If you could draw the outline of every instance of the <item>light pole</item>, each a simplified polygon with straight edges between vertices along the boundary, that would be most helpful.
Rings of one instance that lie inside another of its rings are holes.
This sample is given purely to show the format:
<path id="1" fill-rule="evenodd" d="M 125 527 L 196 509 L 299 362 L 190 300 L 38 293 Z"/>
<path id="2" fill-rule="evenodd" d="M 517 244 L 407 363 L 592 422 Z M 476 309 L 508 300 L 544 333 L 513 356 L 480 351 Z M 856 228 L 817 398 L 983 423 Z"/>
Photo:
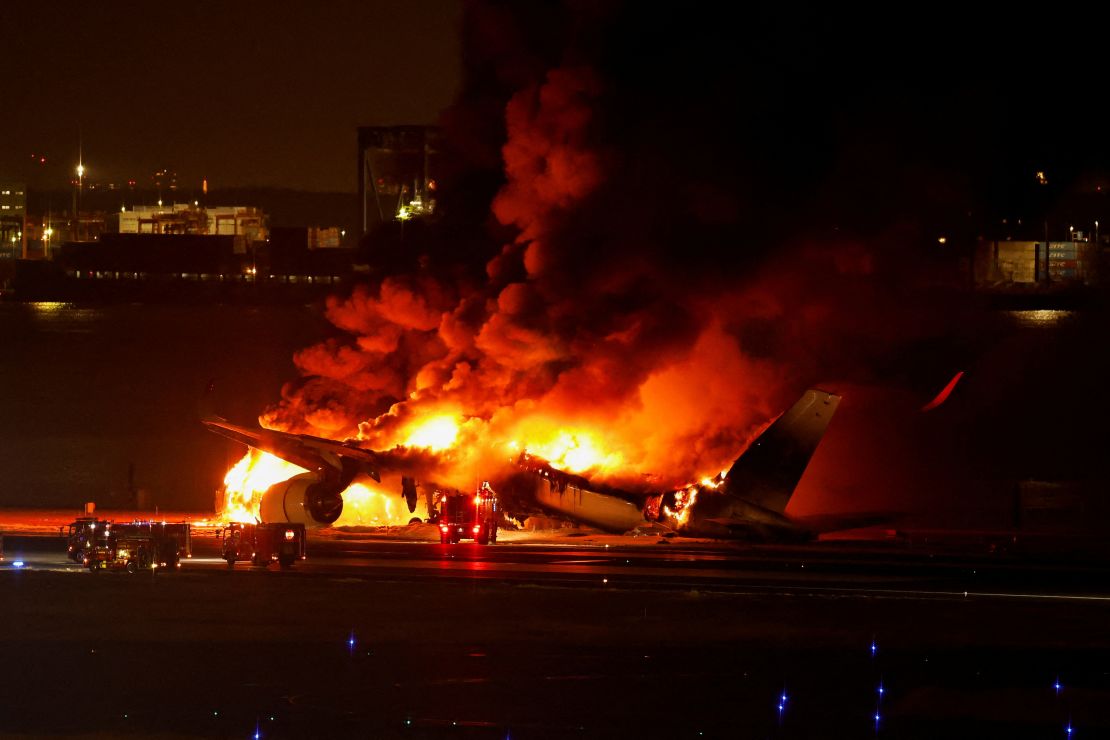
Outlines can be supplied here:
<path id="1" fill-rule="evenodd" d="M 80 230 L 80 216 L 81 200 L 83 185 L 83 178 L 85 171 L 83 163 L 80 159 L 76 167 L 77 181 L 75 192 L 74 205 L 75 231 L 76 240 L 81 241 Z"/>

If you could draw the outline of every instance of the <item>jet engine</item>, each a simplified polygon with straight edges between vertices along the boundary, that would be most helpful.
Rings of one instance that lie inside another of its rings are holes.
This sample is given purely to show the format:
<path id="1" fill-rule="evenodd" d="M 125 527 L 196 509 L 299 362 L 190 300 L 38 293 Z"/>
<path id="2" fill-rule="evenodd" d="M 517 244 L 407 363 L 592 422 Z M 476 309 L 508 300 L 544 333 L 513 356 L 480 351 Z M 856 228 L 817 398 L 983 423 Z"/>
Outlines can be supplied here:
<path id="1" fill-rule="evenodd" d="M 311 473 L 305 473 L 273 485 L 265 491 L 260 501 L 259 514 L 262 523 L 300 523 L 309 528 L 327 526 L 333 523 L 340 517 L 343 508 L 342 487 L 334 483 L 322 481 Z"/>

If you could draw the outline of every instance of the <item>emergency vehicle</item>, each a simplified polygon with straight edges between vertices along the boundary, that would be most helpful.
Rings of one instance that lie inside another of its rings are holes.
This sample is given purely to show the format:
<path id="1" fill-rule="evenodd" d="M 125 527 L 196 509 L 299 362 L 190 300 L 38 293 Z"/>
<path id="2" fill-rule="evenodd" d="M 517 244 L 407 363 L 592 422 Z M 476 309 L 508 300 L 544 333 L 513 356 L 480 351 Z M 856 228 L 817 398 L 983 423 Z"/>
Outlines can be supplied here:
<path id="1" fill-rule="evenodd" d="M 92 571 L 123 569 L 133 573 L 159 568 L 173 570 L 180 568 L 181 559 L 191 557 L 191 526 L 187 523 L 173 523 L 142 521 L 119 523 L 108 521 L 99 521 L 89 526 L 90 534 L 81 562 Z"/>
<path id="2" fill-rule="evenodd" d="M 488 482 L 484 482 L 473 497 L 456 491 L 437 493 L 438 513 L 436 519 L 440 532 L 440 544 L 454 544 L 463 539 L 472 539 L 480 545 L 484 545 L 496 542 L 500 512 L 497 496 Z"/>
<path id="3" fill-rule="evenodd" d="M 110 523 L 106 520 L 101 520 L 96 517 L 78 517 L 73 523 L 69 524 L 66 535 L 67 543 L 67 556 L 75 562 L 83 562 L 85 554 L 95 538 L 97 529 L 101 530 Z"/>
<path id="4" fill-rule="evenodd" d="M 282 568 L 289 568 L 298 560 L 305 560 L 305 528 L 303 524 L 295 523 L 279 523 L 257 524 L 231 523 L 217 534 L 222 538 L 222 558 L 227 561 L 229 568 L 233 568 L 236 561 L 250 561 L 252 565 L 266 567 L 276 560 Z"/>

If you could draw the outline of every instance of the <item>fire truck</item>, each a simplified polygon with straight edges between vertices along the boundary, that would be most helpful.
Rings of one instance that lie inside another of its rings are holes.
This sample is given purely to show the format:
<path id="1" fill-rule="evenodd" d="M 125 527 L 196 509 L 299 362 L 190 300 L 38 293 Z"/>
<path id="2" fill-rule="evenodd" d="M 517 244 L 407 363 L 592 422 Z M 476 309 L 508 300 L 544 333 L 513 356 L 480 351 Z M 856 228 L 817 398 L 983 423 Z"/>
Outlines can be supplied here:
<path id="1" fill-rule="evenodd" d="M 473 497 L 456 491 L 450 492 L 438 492 L 438 511 L 436 519 L 440 532 L 440 544 L 454 544 L 463 539 L 471 539 L 482 545 L 496 542 L 500 512 L 497 496 L 488 482 L 483 482 Z"/>
<path id="2" fill-rule="evenodd" d="M 106 520 L 101 520 L 96 517 L 86 517 L 77 517 L 73 523 L 69 524 L 66 535 L 67 543 L 67 556 L 75 562 L 83 562 L 85 554 L 95 538 L 97 530 L 102 531 L 110 522 Z"/>
<path id="3" fill-rule="evenodd" d="M 82 558 L 83 564 L 94 572 L 98 570 L 126 570 L 132 573 L 159 568 L 173 570 L 180 568 L 181 559 L 191 557 L 191 526 L 187 523 L 173 523 L 142 521 L 119 523 L 108 521 L 98 521 L 88 526 L 90 534 Z"/>
<path id="4" fill-rule="evenodd" d="M 305 528 L 303 524 L 295 523 L 281 523 L 255 524 L 233 523 L 218 533 L 222 540 L 222 558 L 227 561 L 229 569 L 238 561 L 250 561 L 252 565 L 266 567 L 276 560 L 283 569 L 291 567 L 296 561 L 305 559 Z"/>

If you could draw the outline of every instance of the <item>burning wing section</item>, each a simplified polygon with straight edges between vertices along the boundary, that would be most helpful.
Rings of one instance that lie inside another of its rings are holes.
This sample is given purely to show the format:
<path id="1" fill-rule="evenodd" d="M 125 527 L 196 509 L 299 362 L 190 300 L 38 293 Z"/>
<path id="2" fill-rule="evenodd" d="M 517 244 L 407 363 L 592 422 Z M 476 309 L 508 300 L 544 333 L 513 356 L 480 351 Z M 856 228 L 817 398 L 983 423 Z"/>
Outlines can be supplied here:
<path id="1" fill-rule="evenodd" d="M 275 456 L 306 469 L 307 472 L 274 485 L 263 494 L 260 506 L 260 516 L 263 523 L 298 523 L 310 527 L 328 526 L 340 517 L 343 507 L 342 493 L 358 475 L 364 475 L 380 481 L 378 456 L 374 452 L 351 445 L 306 435 L 297 435 L 259 428 L 254 429 L 232 423 L 212 413 L 202 406 L 201 421 L 212 432 Z"/>
<path id="2" fill-rule="evenodd" d="M 515 472 L 502 484 L 508 497 L 520 507 L 530 504 L 541 510 L 555 513 L 607 531 L 620 533 L 661 524 L 684 535 L 721 538 L 794 539 L 807 537 L 810 531 L 785 515 L 785 509 L 840 401 L 840 396 L 812 388 L 762 433 L 735 461 L 727 473 L 677 491 L 646 497 L 600 487 L 581 477 L 557 470 L 543 460 L 526 453 L 521 455 Z"/>

